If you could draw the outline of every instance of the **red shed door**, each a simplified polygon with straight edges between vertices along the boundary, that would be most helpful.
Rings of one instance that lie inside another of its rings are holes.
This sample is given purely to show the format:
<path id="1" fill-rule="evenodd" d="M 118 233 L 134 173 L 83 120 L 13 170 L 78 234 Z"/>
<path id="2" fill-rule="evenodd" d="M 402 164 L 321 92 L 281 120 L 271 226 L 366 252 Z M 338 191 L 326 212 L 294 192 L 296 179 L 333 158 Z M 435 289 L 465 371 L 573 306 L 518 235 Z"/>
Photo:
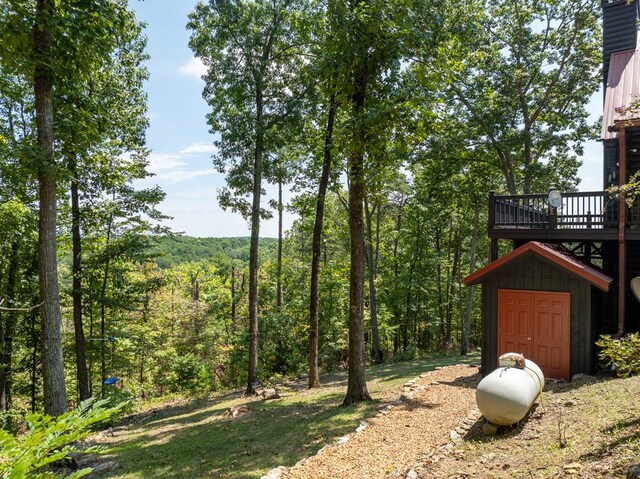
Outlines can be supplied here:
<path id="1" fill-rule="evenodd" d="M 519 352 L 538 364 L 546 377 L 569 380 L 570 376 L 570 293 L 514 290 L 498 290 L 498 355 L 508 352 Z"/>

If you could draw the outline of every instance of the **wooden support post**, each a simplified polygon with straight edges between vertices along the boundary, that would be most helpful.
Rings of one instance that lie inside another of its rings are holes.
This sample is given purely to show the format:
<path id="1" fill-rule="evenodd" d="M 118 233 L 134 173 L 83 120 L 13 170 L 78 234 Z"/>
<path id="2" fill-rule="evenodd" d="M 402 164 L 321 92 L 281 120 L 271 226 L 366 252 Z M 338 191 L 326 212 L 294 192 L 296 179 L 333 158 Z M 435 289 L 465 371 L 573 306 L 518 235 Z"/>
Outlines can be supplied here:
<path id="1" fill-rule="evenodd" d="M 490 244 L 490 248 L 489 261 L 490 262 L 496 261 L 498 258 L 498 239 L 496 238 L 491 238 Z"/>
<path id="2" fill-rule="evenodd" d="M 626 226 L 626 205 L 623 191 L 620 191 L 618 198 L 618 297 L 618 329 L 615 338 L 619 338 L 624 334 L 625 320 L 626 271 L 626 244 L 625 240 Z M 621 127 L 619 133 L 619 180 L 621 188 L 628 181 L 627 177 L 626 158 L 627 154 L 626 149 L 626 127 Z"/>
<path id="3" fill-rule="evenodd" d="M 495 194 L 494 190 L 489 192 L 488 207 L 488 229 L 491 230 L 495 228 Z"/>

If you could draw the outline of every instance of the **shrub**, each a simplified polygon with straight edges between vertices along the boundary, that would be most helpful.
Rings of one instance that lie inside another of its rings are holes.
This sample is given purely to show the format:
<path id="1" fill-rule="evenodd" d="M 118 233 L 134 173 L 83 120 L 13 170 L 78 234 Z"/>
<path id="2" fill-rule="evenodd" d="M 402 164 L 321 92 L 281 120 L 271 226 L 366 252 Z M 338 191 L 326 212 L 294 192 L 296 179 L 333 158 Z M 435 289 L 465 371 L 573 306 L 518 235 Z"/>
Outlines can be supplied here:
<path id="1" fill-rule="evenodd" d="M 27 477 L 36 479 L 53 478 L 57 477 L 53 472 L 47 471 L 46 467 L 65 458 L 70 453 L 76 450 L 74 445 L 88 434 L 91 426 L 108 419 L 122 407 L 106 408 L 106 400 L 95 401 L 90 399 L 81 403 L 77 409 L 66 413 L 56 418 L 41 414 L 32 414 L 26 417 L 27 431 L 24 435 L 15 436 L 4 430 L 0 430 L 0 478 L 4 479 L 23 478 Z M 75 479 L 86 475 L 92 470 L 87 468 L 73 472 L 65 479 Z"/>
<path id="2" fill-rule="evenodd" d="M 205 364 L 193 354 L 186 354 L 186 355 L 174 357 L 171 364 L 172 370 L 172 374 L 170 380 L 170 385 L 172 390 L 177 391 L 208 392 L 211 388 L 211 377 Z"/>
<path id="3" fill-rule="evenodd" d="M 615 339 L 610 336 L 601 336 L 595 344 L 601 348 L 599 355 L 601 360 L 606 361 L 607 365 L 611 365 L 615 367 L 618 375 L 625 377 L 640 374 L 640 334 L 634 333 L 625 335 L 625 336 L 619 339 Z"/>
<path id="4" fill-rule="evenodd" d="M 416 359 L 418 355 L 418 352 L 415 346 L 411 345 L 405 350 L 397 352 L 393 357 L 393 362 L 397 362 L 408 361 Z"/>

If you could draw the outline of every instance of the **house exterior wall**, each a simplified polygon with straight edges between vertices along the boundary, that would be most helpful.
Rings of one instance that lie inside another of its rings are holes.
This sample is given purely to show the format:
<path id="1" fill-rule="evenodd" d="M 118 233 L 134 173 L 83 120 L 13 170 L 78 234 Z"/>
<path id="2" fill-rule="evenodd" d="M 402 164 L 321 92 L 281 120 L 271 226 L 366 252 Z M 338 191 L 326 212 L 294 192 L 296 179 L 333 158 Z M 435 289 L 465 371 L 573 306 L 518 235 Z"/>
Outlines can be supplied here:
<path id="1" fill-rule="evenodd" d="M 594 334 L 593 316 L 591 311 L 592 299 L 592 287 L 589 283 L 535 255 L 527 255 L 515 261 L 485 278 L 482 282 L 483 335 L 482 360 L 482 375 L 490 374 L 497 366 L 498 304 L 498 289 L 514 289 L 540 291 L 556 291 L 569 292 L 571 296 L 570 327 L 571 337 L 570 353 L 571 375 L 579 373 L 591 373 L 593 368 Z"/>

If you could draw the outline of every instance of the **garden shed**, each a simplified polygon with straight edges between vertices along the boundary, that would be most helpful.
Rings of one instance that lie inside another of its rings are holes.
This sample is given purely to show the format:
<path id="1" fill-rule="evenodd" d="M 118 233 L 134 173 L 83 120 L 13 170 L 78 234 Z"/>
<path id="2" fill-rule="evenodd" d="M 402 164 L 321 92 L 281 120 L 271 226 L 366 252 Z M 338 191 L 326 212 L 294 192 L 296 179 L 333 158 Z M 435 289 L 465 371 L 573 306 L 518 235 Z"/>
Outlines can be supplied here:
<path id="1" fill-rule="evenodd" d="M 496 368 L 498 356 L 506 352 L 520 352 L 539 365 L 546 377 L 569 380 L 575 373 L 592 373 L 595 364 L 594 351 L 594 342 L 601 330 L 600 321 L 603 311 L 609 300 L 608 295 L 614 280 L 595 267 L 586 264 L 558 249 L 543 243 L 530 241 L 465 278 L 465 285 L 482 284 L 483 343 L 482 348 L 482 372 L 484 376 Z"/>

